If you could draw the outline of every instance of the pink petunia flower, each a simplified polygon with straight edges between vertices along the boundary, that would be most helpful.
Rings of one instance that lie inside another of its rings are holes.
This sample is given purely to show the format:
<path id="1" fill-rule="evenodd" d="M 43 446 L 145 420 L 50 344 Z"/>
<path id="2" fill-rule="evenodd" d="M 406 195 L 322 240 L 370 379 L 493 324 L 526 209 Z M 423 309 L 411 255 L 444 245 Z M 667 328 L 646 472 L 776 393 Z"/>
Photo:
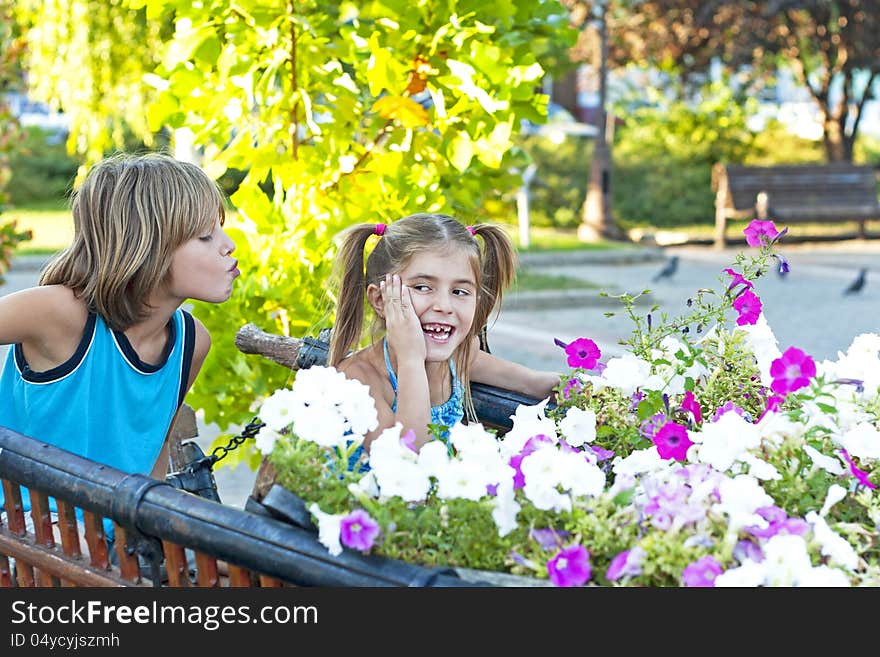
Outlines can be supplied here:
<path id="1" fill-rule="evenodd" d="M 680 461 L 684 461 L 688 450 L 693 443 L 689 438 L 686 428 L 674 422 L 668 422 L 654 434 L 653 441 L 662 459 L 674 459 Z"/>
<path id="2" fill-rule="evenodd" d="M 379 533 L 379 526 L 364 509 L 356 509 L 342 518 L 340 522 L 340 539 L 344 546 L 364 552 L 368 551 L 373 547 L 375 540 Z"/>
<path id="3" fill-rule="evenodd" d="M 870 480 L 867 472 L 864 471 L 857 467 L 846 450 L 842 448 L 841 453 L 848 464 L 851 472 L 861 484 L 872 489 L 876 489 L 877 485 L 873 484 Z"/>
<path id="4" fill-rule="evenodd" d="M 401 445 L 418 454 L 418 450 L 415 445 L 416 437 L 415 432 L 411 429 L 403 434 L 399 439 Z"/>
<path id="5" fill-rule="evenodd" d="M 589 370 L 595 368 L 601 356 L 601 352 L 596 344 L 593 340 L 586 338 L 579 338 L 565 346 L 565 351 L 568 356 L 567 364 L 572 368 L 581 368 Z"/>
<path id="6" fill-rule="evenodd" d="M 697 401 L 692 391 L 686 391 L 681 404 L 681 408 L 687 412 L 690 412 L 693 416 L 696 424 L 702 423 L 702 412 L 700 404 Z"/>
<path id="7" fill-rule="evenodd" d="M 733 307 L 738 313 L 736 324 L 740 326 L 756 324 L 762 310 L 762 305 L 759 297 L 750 290 L 747 289 L 734 300 Z"/>
<path id="8" fill-rule="evenodd" d="M 753 287 L 753 283 L 746 279 L 740 274 L 730 268 L 725 268 L 723 271 L 732 277 L 732 280 L 728 287 L 728 291 L 739 285 L 744 285 L 746 290 Z"/>
<path id="9" fill-rule="evenodd" d="M 555 586 L 564 587 L 582 586 L 591 578 L 590 554 L 585 547 L 578 544 L 560 550 L 547 564 L 547 570 L 550 580 Z"/>
<path id="10" fill-rule="evenodd" d="M 771 389 L 776 393 L 783 396 L 808 385 L 810 379 L 816 376 L 816 367 L 812 358 L 801 350 L 795 347 L 789 347 L 780 357 L 771 362 L 770 374 L 772 378 Z"/>
<path id="11" fill-rule="evenodd" d="M 682 582 L 685 587 L 714 587 L 714 579 L 724 571 L 721 565 L 713 556 L 704 556 L 687 566 L 682 573 Z"/>
<path id="12" fill-rule="evenodd" d="M 754 247 L 759 247 L 764 243 L 768 243 L 774 240 L 780 234 L 772 221 L 753 220 L 743 231 L 748 245 Z"/>

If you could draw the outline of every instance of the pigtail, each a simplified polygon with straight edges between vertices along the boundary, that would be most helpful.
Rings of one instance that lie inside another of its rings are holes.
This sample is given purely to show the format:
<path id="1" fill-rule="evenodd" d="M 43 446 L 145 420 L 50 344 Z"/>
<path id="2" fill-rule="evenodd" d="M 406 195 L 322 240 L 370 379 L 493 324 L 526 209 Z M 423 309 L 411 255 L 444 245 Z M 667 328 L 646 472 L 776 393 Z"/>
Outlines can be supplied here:
<path id="1" fill-rule="evenodd" d="M 484 245 L 481 258 L 482 276 L 481 292 L 474 319 L 474 327 L 477 332 L 487 324 L 492 311 L 500 309 L 504 291 L 509 288 L 515 277 L 517 262 L 516 253 L 508 235 L 501 227 L 490 224 L 479 224 L 472 227 L 473 234 L 482 238 Z"/>
<path id="2" fill-rule="evenodd" d="M 336 315 L 330 343 L 329 365 L 336 367 L 353 347 L 360 342 L 364 318 L 365 275 L 364 270 L 364 249 L 368 238 L 375 233 L 375 224 L 359 224 L 348 229 L 344 235 L 336 261 L 334 276 L 338 286 L 338 294 Z"/>

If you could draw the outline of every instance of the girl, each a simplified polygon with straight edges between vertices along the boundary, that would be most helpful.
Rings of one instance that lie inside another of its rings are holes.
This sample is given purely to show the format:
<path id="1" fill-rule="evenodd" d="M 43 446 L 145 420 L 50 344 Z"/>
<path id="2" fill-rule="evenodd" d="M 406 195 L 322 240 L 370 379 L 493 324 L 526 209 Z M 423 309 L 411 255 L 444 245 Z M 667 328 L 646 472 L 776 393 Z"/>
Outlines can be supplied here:
<path id="1" fill-rule="evenodd" d="M 73 198 L 74 239 L 71 245 L 57 256 L 42 273 L 38 286 L 0 298 L 0 344 L 11 344 L 0 380 L 0 425 L 121 470 L 163 478 L 167 471 L 167 436 L 178 409 L 198 373 L 210 347 L 210 336 L 203 325 L 180 307 L 188 298 L 217 303 L 227 300 L 239 271 L 232 253 L 236 247 L 224 231 L 224 203 L 218 188 L 199 167 L 159 154 L 112 157 L 95 166 Z"/>
<path id="2" fill-rule="evenodd" d="M 336 266 L 340 280 L 336 320 L 331 339 L 329 364 L 369 387 L 378 409 L 379 427 L 365 437 L 364 447 L 368 452 L 371 442 L 384 430 L 398 422 L 416 434 L 416 449 L 432 438 L 429 423 L 448 428 L 465 417 L 476 420 L 469 393 L 471 381 L 517 391 L 539 399 L 548 396 L 561 379 L 558 374 L 533 370 L 479 351 L 478 335 L 515 275 L 516 256 L 507 234 L 499 227 L 486 224 L 466 227 L 446 214 L 414 214 L 391 224 L 359 224 L 345 231 Z M 375 314 L 372 326 L 372 344 L 349 355 L 349 350 L 360 343 L 365 295 Z M 364 266 L 364 247 L 371 235 L 379 236 L 377 241 Z M 384 328 L 385 338 L 377 339 Z"/>

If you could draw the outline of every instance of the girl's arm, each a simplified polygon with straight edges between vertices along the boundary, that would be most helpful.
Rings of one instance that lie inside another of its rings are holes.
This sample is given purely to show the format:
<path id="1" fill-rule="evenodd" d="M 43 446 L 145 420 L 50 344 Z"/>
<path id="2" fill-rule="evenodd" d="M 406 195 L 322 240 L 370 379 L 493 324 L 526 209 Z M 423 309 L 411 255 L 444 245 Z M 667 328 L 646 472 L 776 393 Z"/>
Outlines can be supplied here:
<path id="1" fill-rule="evenodd" d="M 535 370 L 514 362 L 506 360 L 480 350 L 476 339 L 472 349 L 471 372 L 471 381 L 521 393 L 537 399 L 543 399 L 553 394 L 553 388 L 559 384 L 561 375 L 553 372 Z"/>

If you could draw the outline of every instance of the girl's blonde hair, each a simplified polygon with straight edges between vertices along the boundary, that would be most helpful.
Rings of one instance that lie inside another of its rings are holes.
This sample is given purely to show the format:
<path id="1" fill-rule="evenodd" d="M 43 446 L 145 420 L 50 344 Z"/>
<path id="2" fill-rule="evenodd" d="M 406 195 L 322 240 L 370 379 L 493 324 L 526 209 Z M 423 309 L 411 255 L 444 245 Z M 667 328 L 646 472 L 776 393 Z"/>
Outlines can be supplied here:
<path id="1" fill-rule="evenodd" d="M 225 218 L 223 198 L 218 186 L 197 166 L 158 152 L 138 155 L 121 154 L 109 157 L 95 166 L 71 198 L 74 232 L 73 242 L 49 264 L 40 277 L 40 285 L 58 284 L 67 286 L 114 329 L 123 330 L 147 317 L 150 311 L 148 300 L 153 292 L 169 280 L 173 252 L 188 240 L 211 232 L 217 220 L 222 224 Z"/>
<path id="2" fill-rule="evenodd" d="M 329 364 L 336 366 L 352 348 L 360 344 L 363 329 L 366 289 L 371 284 L 378 285 L 387 273 L 398 273 L 405 269 L 413 257 L 420 252 L 460 248 L 469 255 L 478 291 L 474 319 L 466 338 L 454 353 L 454 362 L 465 393 L 465 410 L 470 420 L 477 420 L 470 394 L 470 362 L 473 339 L 486 324 L 493 310 L 500 307 L 503 291 L 510 286 L 516 271 L 516 255 L 507 233 L 497 225 L 485 224 L 466 227 L 448 214 L 416 213 L 387 225 L 364 265 L 364 249 L 370 236 L 376 234 L 376 224 L 358 224 L 343 232 L 334 272 L 338 287 L 337 311 L 330 346 Z M 384 319 L 374 312 L 370 327 L 371 340 L 375 341 L 385 328 Z M 482 238 L 483 248 L 478 244 L 477 237 Z"/>

